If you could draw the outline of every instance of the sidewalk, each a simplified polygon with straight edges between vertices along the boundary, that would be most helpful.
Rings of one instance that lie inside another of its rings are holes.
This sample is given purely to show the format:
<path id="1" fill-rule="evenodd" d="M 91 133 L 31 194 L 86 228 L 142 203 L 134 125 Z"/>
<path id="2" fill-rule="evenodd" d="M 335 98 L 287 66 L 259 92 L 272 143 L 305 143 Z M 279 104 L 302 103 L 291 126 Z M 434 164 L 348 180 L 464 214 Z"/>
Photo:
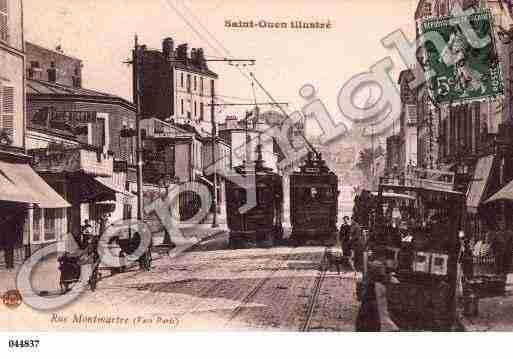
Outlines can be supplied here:
<path id="1" fill-rule="evenodd" d="M 59 289 L 59 282 L 60 272 L 58 268 L 58 264 L 56 255 L 52 255 L 35 267 L 32 278 L 34 289 L 44 291 L 48 291 L 53 292 Z M 188 249 L 200 243 L 226 231 L 226 229 L 221 226 L 215 228 L 211 228 L 211 224 L 202 224 L 187 229 L 182 232 L 186 239 L 191 239 L 191 243 L 184 246 Z M 16 288 L 16 277 L 22 262 L 15 262 L 15 269 L 7 270 L 4 265 L 0 267 L 0 297 L 5 291 Z M 181 245 L 170 250 L 169 255 L 175 255 L 184 251 Z M 160 252 L 157 246 L 154 251 Z"/>
<path id="2" fill-rule="evenodd" d="M 488 298 L 483 298 L 479 300 L 479 315 L 475 318 L 467 318 L 461 315 L 461 323 L 465 331 L 513 331 L 513 274 L 509 274 L 507 278 L 506 293 L 504 296 Z"/>

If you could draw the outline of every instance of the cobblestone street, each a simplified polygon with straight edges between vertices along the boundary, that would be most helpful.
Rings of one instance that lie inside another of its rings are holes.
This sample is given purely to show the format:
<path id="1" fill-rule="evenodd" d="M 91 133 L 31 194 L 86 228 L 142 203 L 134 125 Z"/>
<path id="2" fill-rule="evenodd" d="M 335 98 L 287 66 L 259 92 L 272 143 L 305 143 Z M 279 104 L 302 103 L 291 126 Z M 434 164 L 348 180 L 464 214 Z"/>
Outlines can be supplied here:
<path id="1" fill-rule="evenodd" d="M 11 313 L 19 319 L 11 323 L 18 328 L 48 328 L 51 322 L 51 329 L 95 329 L 98 325 L 79 318 L 118 316 L 129 320 L 123 323 L 110 323 L 104 328 L 183 330 L 277 330 L 300 331 L 353 331 L 358 304 L 355 298 L 355 273 L 346 268 L 339 276 L 335 267 L 322 271 L 325 247 L 278 247 L 266 249 L 227 250 L 228 234 L 224 233 L 199 244 L 175 258 L 164 255 L 157 256 L 151 272 L 143 272 L 135 267 L 127 272 L 111 276 L 109 272 L 102 272 L 103 277 L 95 292 L 87 291 L 76 301 L 64 308 L 53 312 L 35 312 L 24 305 Z M 56 291 L 57 288 L 46 287 L 39 290 Z M 26 320 L 19 320 L 21 314 Z"/>

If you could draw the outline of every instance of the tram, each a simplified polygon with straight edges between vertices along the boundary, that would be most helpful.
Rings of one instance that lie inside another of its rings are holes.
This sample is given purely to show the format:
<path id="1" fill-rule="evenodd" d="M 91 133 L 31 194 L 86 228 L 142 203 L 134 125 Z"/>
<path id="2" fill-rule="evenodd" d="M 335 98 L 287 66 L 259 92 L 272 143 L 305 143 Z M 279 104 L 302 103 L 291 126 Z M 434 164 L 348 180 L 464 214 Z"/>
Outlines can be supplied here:
<path id="1" fill-rule="evenodd" d="M 257 158 L 254 162 L 254 166 L 239 166 L 234 169 L 238 172 L 236 180 L 233 176 L 227 177 L 226 186 L 227 225 L 229 230 L 229 240 L 231 248 L 240 248 L 271 247 L 281 242 L 283 235 L 282 221 L 283 209 L 283 196 L 282 177 L 277 174 L 270 168 L 264 166 L 264 162 L 262 158 L 261 145 L 257 145 Z M 242 214 L 240 210 L 247 202 L 247 191 L 256 191 L 256 205 Z M 240 181 L 241 177 L 246 179 L 245 185 L 241 186 Z"/>
<path id="2" fill-rule="evenodd" d="M 337 231 L 338 197 L 339 193 L 338 188 L 338 177 L 326 166 L 321 154 L 311 151 L 308 154 L 304 165 L 300 166 L 300 170 L 293 173 L 290 177 L 290 220 L 292 227 L 291 240 L 298 245 L 313 244 L 318 244 L 322 245 L 333 244 L 336 239 Z"/>
<path id="3" fill-rule="evenodd" d="M 401 330 L 452 330 L 457 322 L 456 313 L 456 299 L 458 280 L 458 259 L 460 251 L 460 243 L 464 236 L 462 232 L 465 195 L 453 189 L 454 173 L 429 170 L 423 170 L 407 178 L 381 178 L 376 203 L 369 230 L 365 235 L 367 239 L 367 249 L 364 255 L 364 264 L 362 289 L 369 285 L 368 269 L 379 263 L 385 267 L 391 278 L 386 284 L 388 308 L 391 318 Z M 363 302 L 368 299 L 360 298 Z M 400 201 L 407 202 L 400 205 Z"/>

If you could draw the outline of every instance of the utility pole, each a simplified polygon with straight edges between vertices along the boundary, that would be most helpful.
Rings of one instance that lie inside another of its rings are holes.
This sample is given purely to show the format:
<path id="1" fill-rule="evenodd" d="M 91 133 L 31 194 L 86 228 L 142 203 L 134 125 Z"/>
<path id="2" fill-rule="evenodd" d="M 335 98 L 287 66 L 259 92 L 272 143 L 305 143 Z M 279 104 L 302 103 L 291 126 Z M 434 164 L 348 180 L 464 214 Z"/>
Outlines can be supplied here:
<path id="1" fill-rule="evenodd" d="M 210 114 L 211 112 L 212 142 L 212 159 L 214 172 L 213 177 L 214 194 L 213 203 L 213 217 L 212 228 L 218 227 L 217 218 L 217 207 L 218 203 L 217 184 L 216 144 L 217 140 L 217 133 L 215 119 L 215 85 L 213 80 L 211 83 L 211 101 L 210 105 L 211 109 Z M 252 66 L 256 61 L 253 59 L 232 59 L 225 58 L 221 59 L 208 59 L 204 61 L 209 62 L 227 62 L 231 65 L 235 62 L 249 62 Z"/>
<path id="2" fill-rule="evenodd" d="M 137 219 L 142 222 L 143 218 L 143 198 L 142 161 L 142 144 L 140 122 L 142 118 L 140 97 L 141 91 L 141 71 L 142 59 L 140 55 L 140 49 L 137 35 L 135 35 L 134 42 L 134 49 L 132 53 L 132 61 L 131 61 L 133 72 L 133 100 L 136 107 L 136 148 L 137 182 L 137 203 L 138 207 L 137 214 Z"/>
<path id="3" fill-rule="evenodd" d="M 212 149 L 212 160 L 214 168 L 213 179 L 213 184 L 214 188 L 213 190 L 214 194 L 213 207 L 213 217 L 212 228 L 218 227 L 217 218 L 217 206 L 218 202 L 217 187 L 217 173 L 216 148 L 217 135 L 215 119 L 215 109 L 214 105 L 215 93 L 215 89 L 214 80 L 211 83 L 211 107 L 210 111 L 211 115 Z"/>

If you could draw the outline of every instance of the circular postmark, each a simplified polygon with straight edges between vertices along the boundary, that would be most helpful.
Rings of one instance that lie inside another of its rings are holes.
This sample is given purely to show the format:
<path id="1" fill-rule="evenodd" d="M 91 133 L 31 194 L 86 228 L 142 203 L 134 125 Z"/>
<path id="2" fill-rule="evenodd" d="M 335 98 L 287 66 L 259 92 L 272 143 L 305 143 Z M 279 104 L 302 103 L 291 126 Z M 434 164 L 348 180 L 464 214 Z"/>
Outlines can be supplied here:
<path id="1" fill-rule="evenodd" d="M 10 309 L 14 309 L 20 306 L 22 302 L 22 298 L 21 293 L 17 290 L 10 290 L 1 296 L 2 301 L 6 307 Z"/>

